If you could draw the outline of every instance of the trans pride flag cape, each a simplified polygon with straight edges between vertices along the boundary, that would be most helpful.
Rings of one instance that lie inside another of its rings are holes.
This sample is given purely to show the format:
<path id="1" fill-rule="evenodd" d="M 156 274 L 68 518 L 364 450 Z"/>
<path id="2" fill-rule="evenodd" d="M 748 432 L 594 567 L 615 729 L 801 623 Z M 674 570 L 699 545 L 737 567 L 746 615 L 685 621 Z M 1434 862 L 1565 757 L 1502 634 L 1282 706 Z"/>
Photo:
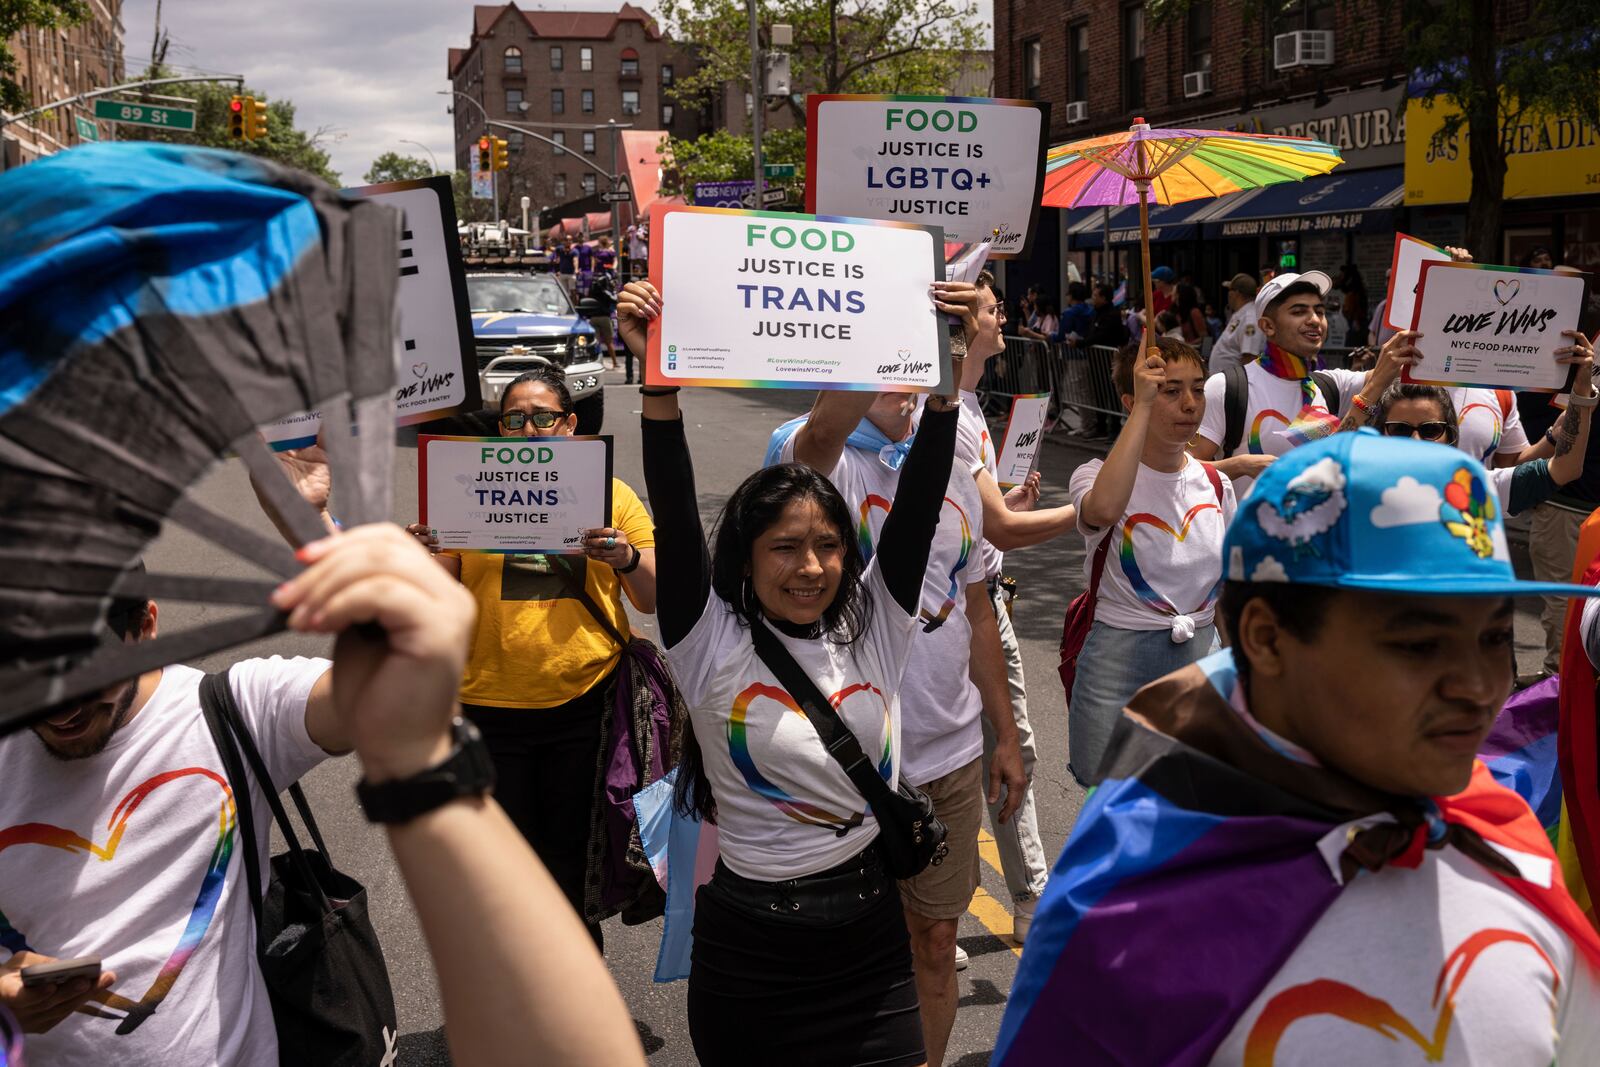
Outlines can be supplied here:
<path id="1" fill-rule="evenodd" d="M 1563 647 L 1556 754 L 1560 768 L 1561 818 L 1556 834 L 1557 852 L 1564 876 L 1568 879 L 1573 895 L 1593 923 L 1600 915 L 1591 892 L 1600 884 L 1600 732 L 1597 728 L 1597 671 L 1589 659 L 1581 633 L 1581 604 L 1569 609 Z M 1584 585 L 1600 584 L 1600 558 L 1590 563 L 1581 580 Z"/>
<path id="2" fill-rule="evenodd" d="M 1237 684 L 1231 653 L 1224 651 L 1148 686 L 1137 694 L 1114 732 L 1101 784 L 1091 793 L 1046 889 L 1028 939 L 991 1063 L 1000 1067 L 1040 1063 L 1203 1065 L 1359 868 L 1418 865 L 1425 848 L 1450 844 L 1482 864 L 1569 935 L 1595 968 L 1600 968 L 1600 937 L 1571 900 L 1557 872 L 1546 885 L 1520 874 L 1554 858 L 1547 836 L 1523 800 L 1496 784 L 1480 763 L 1467 789 L 1457 796 L 1420 801 L 1380 794 L 1329 769 L 1294 761 L 1271 748 L 1227 703 Z M 1317 844 L 1347 823 L 1387 814 L 1391 819 L 1352 829 L 1335 878 Z M 1519 865 L 1500 849 L 1535 861 Z"/>

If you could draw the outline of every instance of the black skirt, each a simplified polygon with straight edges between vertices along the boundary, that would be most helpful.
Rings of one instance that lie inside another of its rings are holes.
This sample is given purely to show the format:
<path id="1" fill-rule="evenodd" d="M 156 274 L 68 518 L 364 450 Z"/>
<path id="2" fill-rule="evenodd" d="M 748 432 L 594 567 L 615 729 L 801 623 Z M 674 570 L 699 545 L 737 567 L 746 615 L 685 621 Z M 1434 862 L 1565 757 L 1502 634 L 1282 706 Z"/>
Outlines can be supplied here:
<path id="1" fill-rule="evenodd" d="M 742 879 L 718 863 L 711 881 L 697 892 L 687 1010 L 691 1037 L 702 1067 L 739 1066 L 916 1067 L 926 1061 L 908 934 L 896 885 L 879 869 L 875 849 L 870 847 L 861 855 L 837 868 L 790 882 L 770 883 Z"/>

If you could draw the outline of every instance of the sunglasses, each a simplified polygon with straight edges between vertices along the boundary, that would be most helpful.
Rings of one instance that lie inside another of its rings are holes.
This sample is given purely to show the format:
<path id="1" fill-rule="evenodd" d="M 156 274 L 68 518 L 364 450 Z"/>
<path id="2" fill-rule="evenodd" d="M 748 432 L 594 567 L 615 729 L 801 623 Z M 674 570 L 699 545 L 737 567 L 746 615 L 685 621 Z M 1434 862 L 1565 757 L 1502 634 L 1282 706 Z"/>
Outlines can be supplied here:
<path id="1" fill-rule="evenodd" d="M 1383 424 L 1382 431 L 1385 436 L 1396 437 L 1417 437 L 1426 441 L 1441 441 L 1448 437 L 1450 430 L 1449 424 L 1442 421 L 1432 421 L 1414 425 L 1403 422 L 1387 422 Z"/>
<path id="2" fill-rule="evenodd" d="M 521 430 L 530 420 L 537 429 L 549 430 L 559 421 L 567 417 L 566 413 L 540 410 L 530 413 L 515 411 L 503 412 L 500 417 L 501 422 L 508 430 Z"/>

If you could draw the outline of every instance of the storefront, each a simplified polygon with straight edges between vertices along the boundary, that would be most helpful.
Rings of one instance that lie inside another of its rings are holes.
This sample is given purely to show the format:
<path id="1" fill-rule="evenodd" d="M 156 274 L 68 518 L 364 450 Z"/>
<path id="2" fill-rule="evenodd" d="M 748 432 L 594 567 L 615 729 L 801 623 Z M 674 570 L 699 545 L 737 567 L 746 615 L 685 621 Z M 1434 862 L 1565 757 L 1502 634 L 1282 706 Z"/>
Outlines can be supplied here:
<path id="1" fill-rule="evenodd" d="M 1555 263 L 1576 266 L 1586 271 L 1600 270 L 1600 130 L 1574 118 L 1522 120 L 1503 133 L 1508 152 L 1498 262 L 1521 265 L 1539 246 L 1548 249 Z M 1411 133 L 1405 151 L 1405 201 L 1418 236 L 1440 243 L 1461 241 L 1466 229 L 1465 207 L 1472 188 L 1466 128 L 1450 138 L 1436 138 L 1455 109 L 1453 99 L 1442 96 L 1427 108 L 1419 98 L 1408 101 L 1407 120 Z"/>

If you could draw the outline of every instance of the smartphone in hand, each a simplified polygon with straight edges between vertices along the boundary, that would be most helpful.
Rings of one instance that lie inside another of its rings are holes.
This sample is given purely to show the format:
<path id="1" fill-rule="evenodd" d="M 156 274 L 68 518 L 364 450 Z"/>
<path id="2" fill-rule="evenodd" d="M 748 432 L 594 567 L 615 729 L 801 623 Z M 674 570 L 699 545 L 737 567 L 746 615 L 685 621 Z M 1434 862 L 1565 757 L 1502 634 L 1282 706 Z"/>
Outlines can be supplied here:
<path id="1" fill-rule="evenodd" d="M 36 988 L 51 985 L 62 985 L 78 979 L 87 979 L 92 983 L 97 981 L 102 972 L 101 960 L 97 957 L 81 957 L 76 959 L 60 960 L 22 967 L 20 974 L 24 988 Z"/>

